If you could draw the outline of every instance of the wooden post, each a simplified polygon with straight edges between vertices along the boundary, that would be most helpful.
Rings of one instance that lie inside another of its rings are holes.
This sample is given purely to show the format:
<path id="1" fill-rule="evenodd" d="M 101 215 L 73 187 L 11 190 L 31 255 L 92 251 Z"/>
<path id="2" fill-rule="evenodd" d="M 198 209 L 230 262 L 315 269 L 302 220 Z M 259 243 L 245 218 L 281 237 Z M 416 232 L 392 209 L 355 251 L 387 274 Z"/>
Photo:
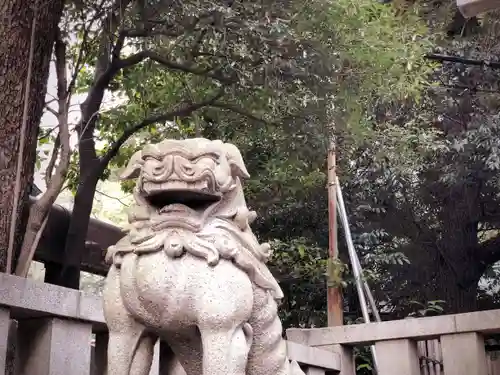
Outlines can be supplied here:
<path id="1" fill-rule="evenodd" d="M 336 148 L 334 130 L 333 125 L 330 131 L 330 140 L 327 161 L 328 172 L 327 176 L 328 184 L 328 202 L 329 224 L 329 258 L 330 262 L 335 262 L 338 257 L 337 240 L 337 213 L 336 190 Z M 343 325 L 343 304 L 340 286 L 336 285 L 328 285 L 327 290 L 328 326 L 339 326 Z"/>

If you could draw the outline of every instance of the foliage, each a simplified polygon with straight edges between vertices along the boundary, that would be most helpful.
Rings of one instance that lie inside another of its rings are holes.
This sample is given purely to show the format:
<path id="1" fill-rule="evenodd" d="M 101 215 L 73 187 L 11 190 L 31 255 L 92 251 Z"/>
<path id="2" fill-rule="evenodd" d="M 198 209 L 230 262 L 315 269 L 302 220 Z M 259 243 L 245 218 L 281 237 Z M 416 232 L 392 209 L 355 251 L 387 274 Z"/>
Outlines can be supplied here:
<path id="1" fill-rule="evenodd" d="M 497 71 L 455 64 L 438 66 L 428 79 L 432 81 L 419 102 L 405 100 L 381 104 L 376 102 L 364 112 L 373 127 L 371 131 L 364 131 L 362 143 L 343 127 L 338 128 L 340 168 L 347 209 L 357 248 L 381 309 L 391 317 L 403 317 L 415 311 L 415 300 L 426 306 L 431 301 L 444 301 L 434 307 L 446 313 L 489 307 L 498 297 L 494 284 L 498 278 L 492 266 L 499 258 L 497 198 L 497 123 L 498 104 Z M 326 257 L 327 235 L 325 178 L 320 176 L 325 169 L 324 158 L 302 156 L 300 161 L 313 160 L 311 171 L 317 170 L 315 183 L 289 196 L 290 184 L 285 188 L 277 184 L 275 201 L 261 199 L 263 217 L 257 223 L 257 229 L 264 237 L 285 239 L 300 236 L 310 239 L 323 250 L 322 256 Z M 444 40 L 448 47 L 439 51 L 450 53 L 455 49 L 468 52 L 472 58 L 492 57 L 478 47 L 478 39 L 464 41 Z M 359 313 L 355 296 L 349 286 L 345 290 L 347 315 Z M 307 148 L 317 149 L 325 142 L 315 141 L 314 133 L 308 137 L 308 145 L 300 147 L 305 156 Z M 319 284 L 293 297 L 307 303 L 307 293 L 316 291 Z M 477 296 L 479 280 L 494 294 Z M 262 192 L 266 184 L 260 183 L 254 191 Z M 488 281 L 481 280 L 482 275 L 494 277 Z M 346 252 L 341 239 L 341 256 Z M 482 31 L 487 35 L 492 29 L 486 28 Z M 323 309 L 327 305 L 323 296 Z M 293 140 L 288 147 L 294 147 Z"/>
<path id="2" fill-rule="evenodd" d="M 361 253 L 385 251 L 386 246 L 404 254 L 410 263 L 406 265 L 377 267 L 375 274 L 385 276 L 376 287 L 378 300 L 398 302 L 384 308 L 402 317 L 413 309 L 411 301 L 417 299 L 421 303 L 431 300 L 444 300 L 443 307 L 445 312 L 467 311 L 490 306 L 496 295 L 483 296 L 477 301 L 478 283 L 486 270 L 500 258 L 496 228 L 497 185 L 496 160 L 497 102 L 496 83 L 498 71 L 457 64 L 445 64 L 433 73 L 434 84 L 427 91 L 428 97 L 417 106 L 404 106 L 376 118 L 386 123 L 377 127 L 384 133 L 375 133 L 374 144 L 366 143 L 364 148 L 351 154 L 356 159 L 351 170 L 355 177 L 346 180 L 346 189 L 356 232 L 378 232 L 378 242 L 371 241 L 369 249 L 360 248 Z M 471 58 L 484 58 L 488 54 L 477 38 L 466 40 L 446 40 L 446 48 L 441 47 L 440 53 L 451 53 L 458 48 Z M 399 149 L 397 138 L 405 140 L 403 153 Z M 482 36 L 488 35 L 490 29 L 485 27 Z M 481 285 L 490 285 L 491 281 L 482 281 Z"/>
<path id="3" fill-rule="evenodd" d="M 135 2 L 123 2 L 119 13 L 108 0 L 101 9 L 89 0 L 82 9 L 68 3 L 64 28 L 77 25 L 79 40 L 70 48 L 72 65 L 78 65 L 75 91 L 93 93 L 100 74 L 115 63 L 119 65 L 103 90 L 118 101 L 106 108 L 104 99 L 77 126 L 79 141 L 68 183 L 76 195 L 83 185 L 95 190 L 97 182 L 86 180 L 88 171 L 81 166 L 89 159 L 85 144 L 96 143 L 96 156 L 100 179 L 106 179 L 142 145 L 168 137 L 202 136 L 230 141 L 239 146 L 252 176 L 243 186 L 250 206 L 260 214 L 255 226 L 260 239 L 271 241 L 275 250 L 271 265 L 287 296 L 280 311 L 286 326 L 325 325 L 328 233 L 326 183 L 326 153 L 332 122 L 335 126 L 340 174 L 355 245 L 384 312 L 401 317 L 414 310 L 413 302 L 445 300 L 444 312 L 461 308 L 447 305 L 461 282 L 467 285 L 467 297 L 474 296 L 478 278 L 484 273 L 474 258 L 481 248 L 496 244 L 497 205 L 498 123 L 495 93 L 469 90 L 472 81 L 482 90 L 493 91 L 491 70 L 483 78 L 477 68 L 428 65 L 422 57 L 436 43 L 413 8 L 401 13 L 394 7 L 367 0 L 335 1 L 236 3 L 189 1 L 166 6 L 161 2 L 138 9 Z M 348 271 L 341 282 L 347 284 L 344 292 L 348 314 L 357 314 L 357 303 Z M 122 43 L 118 59 L 107 46 L 110 36 L 114 49 Z M 449 258 L 465 276 L 463 280 L 451 271 Z M 208 98 L 213 100 L 194 110 L 181 111 Z M 339 237 L 342 261 L 347 263 L 344 241 Z M 462 49 L 457 41 L 446 41 L 448 49 Z M 99 66 L 103 56 L 109 65 Z M 130 192 L 131 183 L 121 186 Z M 465 214 L 463 222 L 453 219 Z M 492 211 L 478 213 L 485 206 Z M 444 285 L 439 291 L 432 285 Z M 474 49 L 472 56 L 483 53 Z"/>
<path id="4" fill-rule="evenodd" d="M 100 182 L 97 186 L 96 193 L 92 209 L 92 216 L 100 220 L 111 223 L 120 227 L 124 227 L 128 223 L 127 218 L 127 212 L 129 207 L 134 203 L 131 195 L 121 191 L 121 187 L 119 182 L 110 180 L 104 182 Z"/>
<path id="5" fill-rule="evenodd" d="M 302 238 L 294 238 L 286 243 L 276 239 L 270 243 L 274 251 L 271 261 L 274 274 L 280 275 L 280 284 L 284 292 L 285 296 L 280 309 L 280 317 L 284 326 L 308 327 L 323 326 L 326 316 L 324 297 L 326 293 L 326 279 L 325 274 L 327 262 L 322 249 L 315 246 L 306 239 Z"/>
<path id="6" fill-rule="evenodd" d="M 409 314 L 409 317 L 423 317 L 431 315 L 439 315 L 443 313 L 444 309 L 442 306 L 446 302 L 438 300 L 439 301 L 429 301 L 425 304 L 421 303 L 417 301 L 410 301 L 410 303 L 416 306 L 417 310 Z"/>
<path id="7" fill-rule="evenodd" d="M 227 96 L 234 99 L 219 112 L 207 107 L 202 114 L 175 120 L 176 127 L 166 124 L 152 124 L 122 148 L 119 156 L 112 161 L 121 167 L 134 150 L 143 143 L 167 136 L 181 137 L 211 132 L 204 120 L 208 117 L 219 128 L 216 135 L 231 138 L 237 143 L 250 143 L 253 137 L 258 143 L 264 133 L 272 136 L 274 145 L 284 144 L 278 151 L 283 152 L 297 126 L 304 127 L 305 132 L 313 131 L 318 143 L 325 148 L 326 100 L 334 95 L 339 105 L 352 114 L 362 111 L 372 97 L 413 97 L 421 88 L 428 70 L 421 57 L 430 44 L 424 36 L 425 29 L 413 13 L 397 17 L 392 8 L 364 0 L 358 0 L 355 7 L 346 1 L 332 3 L 321 0 L 302 4 L 291 3 L 288 8 L 272 2 L 257 6 L 246 2 L 230 6 L 215 5 L 211 2 L 184 3 L 178 8 L 157 8 L 154 18 L 140 37 L 127 38 L 127 51 L 141 51 L 144 45 L 162 56 L 167 52 L 170 60 L 184 63 L 174 69 L 158 60 L 145 59 L 118 74 L 109 85 L 123 103 L 100 114 L 98 132 L 101 152 L 105 152 L 123 130 L 147 117 L 185 101 L 197 101 L 222 83 L 210 74 L 191 74 L 195 67 L 186 68 L 195 61 L 197 67 L 235 78 L 235 83 L 229 87 Z M 301 180 L 312 179 L 309 184 L 315 184 L 321 176 L 320 170 L 307 172 L 303 166 L 269 165 L 269 175 L 276 175 L 279 183 L 301 175 Z M 76 80 L 78 92 L 88 90 L 92 82 L 98 52 L 95 46 L 84 52 L 89 55 Z M 132 29 L 140 24 L 133 12 L 126 22 L 129 35 L 138 35 L 140 30 Z M 297 136 L 296 142 L 310 141 L 311 134 Z M 251 116 L 249 120 L 238 113 L 230 113 L 226 108 L 232 108 Z M 85 30 L 89 16 L 79 27 Z M 287 120 L 291 124 L 283 131 L 282 126 Z M 189 28 L 193 20 L 198 22 L 195 28 Z M 162 27 L 152 27 L 160 22 L 165 22 Z M 261 17 L 270 11 L 273 17 Z M 87 34 L 99 32 L 97 28 Z M 276 163 L 278 157 L 269 159 Z M 348 62 L 348 69 L 341 67 Z M 75 54 L 80 50 L 75 46 Z"/>
<path id="8" fill-rule="evenodd" d="M 304 56 L 315 56 L 315 50 L 306 45 L 290 25 L 290 9 L 274 2 L 258 4 L 249 2 L 227 4 L 223 2 L 141 3 L 126 0 L 111 2 L 105 0 L 101 5 L 91 1 L 82 5 L 68 4 L 65 20 L 61 26 L 67 44 L 72 44 L 67 35 L 73 26 L 79 31 L 77 44 L 71 46 L 69 60 L 75 73 L 69 86 L 77 92 L 87 92 L 87 97 L 81 106 L 82 116 L 75 126 L 78 137 L 78 152 L 73 154 L 73 164 L 69 174 L 69 186 L 76 196 L 63 262 L 75 267 L 84 249 L 85 229 L 98 178 L 105 179 L 110 173 L 109 166 L 121 166 L 135 149 L 145 143 L 169 136 L 201 135 L 208 116 L 247 117 L 255 125 L 275 126 L 283 118 L 296 118 L 311 103 L 324 107 L 325 94 L 320 98 L 318 90 L 324 89 L 329 70 L 328 57 L 323 57 L 321 66 Z M 110 94 L 121 101 L 106 109 L 104 105 L 105 94 Z M 66 266 L 66 275 L 61 275 L 61 283 L 66 277 L 74 278 Z M 204 109 L 208 111 L 200 114 L 194 112 Z M 240 120 L 241 130 L 246 125 Z M 116 157 L 121 147 L 121 155 Z"/>
<path id="9" fill-rule="evenodd" d="M 356 368 L 356 374 L 361 375 L 368 375 L 373 374 L 374 367 L 372 354 L 369 347 L 356 347 L 354 351 Z"/>
<path id="10" fill-rule="evenodd" d="M 75 205 L 64 260 L 70 263 L 82 252 L 89 205 L 95 194 L 97 178 L 106 179 L 113 168 L 121 167 L 137 148 L 165 137 L 203 136 L 230 140 L 240 146 L 254 176 L 245 186 L 251 205 L 261 211 L 265 206 L 267 211 L 261 222 L 292 209 L 300 208 L 324 188 L 324 159 L 317 154 L 326 148 L 327 124 L 331 122 L 332 102 L 348 109 L 337 113 L 337 119 L 362 110 L 372 97 L 382 97 L 387 92 L 393 93 L 390 98 L 409 97 L 422 84 L 428 68 L 417 58 L 429 42 L 421 37 L 423 28 L 412 14 L 397 16 L 392 9 L 360 0 L 354 13 L 347 2 L 333 3 L 325 1 L 283 3 L 270 1 L 263 3 L 242 2 L 234 3 L 203 1 L 175 3 L 157 2 L 141 3 L 129 0 L 101 1 L 89 0 L 81 3 L 68 3 L 61 29 L 69 50 L 69 67 L 74 73 L 69 86 L 74 93 L 86 93 L 87 97 L 81 106 L 82 116 L 74 126 L 78 137 L 78 152 L 74 153 L 67 186 L 75 193 Z M 302 237 L 315 238 L 308 232 L 278 235 L 277 227 L 263 235 L 292 243 Z M 78 30 L 76 43 L 68 36 L 72 29 Z M 323 248 L 325 243 L 310 241 L 313 247 Z M 381 56 L 374 66 L 374 50 Z M 345 105 L 359 103 L 357 110 Z M 106 97 L 115 102 L 107 106 Z M 357 37 L 360 31 L 366 38 Z M 369 46 L 377 41 L 375 49 Z"/>
<path id="11" fill-rule="evenodd" d="M 334 103 L 333 113 L 337 128 L 351 133 L 355 132 L 362 136 L 366 134 L 372 121 L 373 109 L 382 104 L 398 100 L 419 100 L 422 90 L 427 84 L 428 75 L 432 70 L 432 65 L 421 57 L 432 47 L 433 41 L 424 24 L 417 13 L 417 7 L 402 13 L 395 7 L 367 0 L 348 1 L 340 0 L 333 3 L 317 1 L 310 2 L 306 9 L 308 22 L 304 26 L 308 35 L 320 35 L 329 48 L 330 53 L 336 56 Z"/>

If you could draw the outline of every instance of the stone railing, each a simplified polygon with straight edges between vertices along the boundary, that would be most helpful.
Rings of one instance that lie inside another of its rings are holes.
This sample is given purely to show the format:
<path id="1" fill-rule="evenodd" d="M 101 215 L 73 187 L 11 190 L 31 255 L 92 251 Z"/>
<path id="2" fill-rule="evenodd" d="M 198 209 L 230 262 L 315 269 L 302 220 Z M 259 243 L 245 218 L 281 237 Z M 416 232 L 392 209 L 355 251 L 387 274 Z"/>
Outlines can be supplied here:
<path id="1" fill-rule="evenodd" d="M 485 337 L 500 333 L 500 309 L 481 312 L 402 320 L 327 328 L 303 329 L 287 329 L 287 340 L 309 346 L 334 351 L 341 356 L 341 375 L 355 375 L 353 348 L 374 345 L 379 375 L 498 375 L 498 361 L 486 352 Z"/>
<path id="2" fill-rule="evenodd" d="M 105 375 L 107 344 L 107 335 L 103 317 L 101 298 L 85 295 L 82 292 L 15 276 L 0 273 L 0 374 L 21 375 Z M 296 360 L 304 369 L 308 375 L 337 374 L 340 368 L 340 358 L 338 354 L 292 342 L 287 342 L 290 359 Z M 155 357 L 150 375 L 170 375 L 167 371 L 169 355 L 160 342 L 155 349 Z"/>

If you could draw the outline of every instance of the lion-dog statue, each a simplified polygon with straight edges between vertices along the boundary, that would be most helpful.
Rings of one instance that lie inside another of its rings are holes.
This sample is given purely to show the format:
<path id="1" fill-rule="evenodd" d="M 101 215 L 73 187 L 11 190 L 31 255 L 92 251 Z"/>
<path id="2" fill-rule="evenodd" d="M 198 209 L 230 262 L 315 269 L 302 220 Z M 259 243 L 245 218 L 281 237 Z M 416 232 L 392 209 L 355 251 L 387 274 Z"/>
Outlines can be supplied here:
<path id="1" fill-rule="evenodd" d="M 159 338 L 169 346 L 181 368 L 188 375 L 304 375 L 297 363 L 288 360 L 276 303 L 283 297 L 281 289 L 265 264 L 271 253 L 269 244 L 259 244 L 249 225 L 257 216 L 247 208 L 240 179 L 249 177 L 240 152 L 235 145 L 201 138 L 181 140 L 165 140 L 158 144 L 148 145 L 134 155 L 122 175 L 123 179 L 137 179 L 134 191 L 135 204 L 129 213 L 127 235 L 107 251 L 106 258 L 111 265 L 104 288 L 104 313 L 109 332 L 107 374 L 112 375 L 148 375 L 151 367 L 154 345 Z"/>

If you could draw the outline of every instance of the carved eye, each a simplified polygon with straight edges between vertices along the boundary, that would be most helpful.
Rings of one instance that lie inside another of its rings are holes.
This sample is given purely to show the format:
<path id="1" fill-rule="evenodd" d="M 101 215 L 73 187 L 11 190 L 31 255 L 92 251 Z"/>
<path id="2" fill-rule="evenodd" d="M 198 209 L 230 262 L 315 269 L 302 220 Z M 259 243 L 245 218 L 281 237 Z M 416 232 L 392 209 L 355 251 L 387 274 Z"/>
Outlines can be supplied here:
<path id="1" fill-rule="evenodd" d="M 188 163 L 181 164 L 180 167 L 181 171 L 187 175 L 193 175 L 195 172 L 194 168 L 192 164 L 188 162 Z"/>
<path id="2" fill-rule="evenodd" d="M 165 166 L 160 162 L 155 160 L 151 162 L 152 166 L 152 170 L 155 175 L 160 173 L 164 170 Z"/>

